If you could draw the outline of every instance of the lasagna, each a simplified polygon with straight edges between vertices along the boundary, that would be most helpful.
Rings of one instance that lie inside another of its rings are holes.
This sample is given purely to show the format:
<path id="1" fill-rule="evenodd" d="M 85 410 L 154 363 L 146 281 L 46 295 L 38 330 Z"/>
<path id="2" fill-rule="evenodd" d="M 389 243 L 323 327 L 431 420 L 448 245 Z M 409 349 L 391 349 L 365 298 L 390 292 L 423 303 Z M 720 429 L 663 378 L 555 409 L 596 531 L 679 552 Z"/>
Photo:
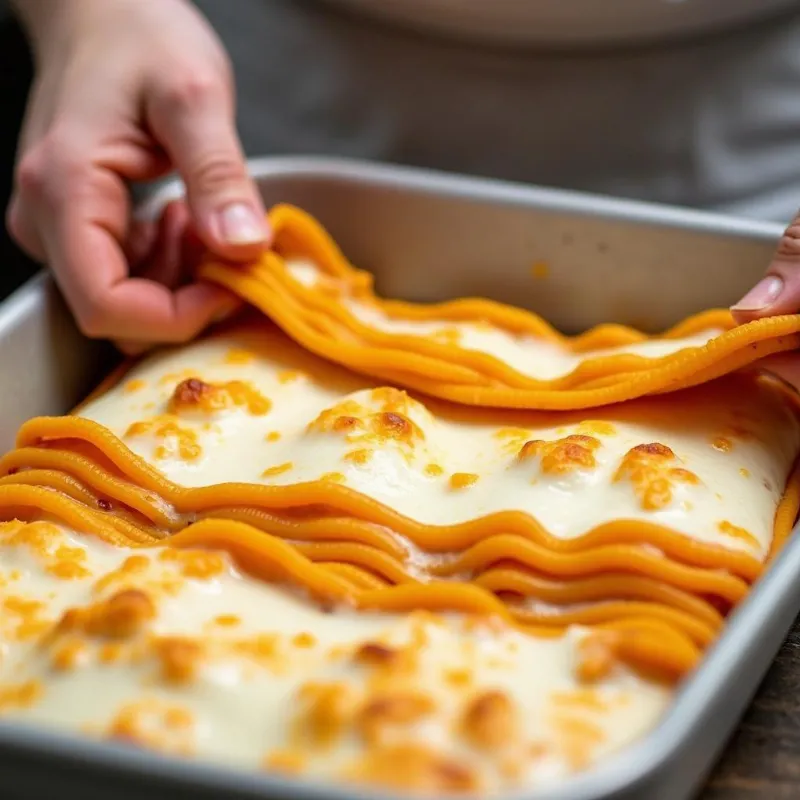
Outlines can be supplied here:
<path id="1" fill-rule="evenodd" d="M 795 316 L 734 328 L 726 312 L 707 312 L 654 339 L 611 325 L 569 340 L 527 312 L 475 299 L 427 307 L 378 299 L 367 276 L 347 264 L 318 224 L 294 208 L 272 211 L 277 246 L 258 263 L 241 269 L 208 262 L 202 275 L 234 291 L 253 308 L 190 345 L 156 353 L 116 373 L 71 416 L 29 420 L 0 466 L 0 718 L 52 726 L 155 751 L 310 779 L 432 793 L 494 793 L 561 782 L 647 733 L 789 535 L 800 505 L 800 407 L 793 390 L 753 366 L 757 358 L 795 346 L 800 324 Z"/>

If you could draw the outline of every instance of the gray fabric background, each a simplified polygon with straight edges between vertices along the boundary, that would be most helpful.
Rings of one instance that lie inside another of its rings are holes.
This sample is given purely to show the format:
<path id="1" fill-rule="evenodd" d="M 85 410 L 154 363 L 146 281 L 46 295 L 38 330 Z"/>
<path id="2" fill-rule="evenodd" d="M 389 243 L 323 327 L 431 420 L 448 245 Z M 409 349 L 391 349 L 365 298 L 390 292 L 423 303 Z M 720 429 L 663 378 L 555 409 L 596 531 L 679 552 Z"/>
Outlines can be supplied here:
<path id="1" fill-rule="evenodd" d="M 239 92 L 241 133 L 248 153 L 340 154 L 710 208 L 781 220 L 789 219 L 800 201 L 800 12 L 685 42 L 604 52 L 551 53 L 491 48 L 420 35 L 357 17 L 310 0 L 195 0 L 228 46 L 236 69 Z"/>
<path id="2" fill-rule="evenodd" d="M 797 6 L 797 0 L 323 0 L 362 14 L 395 22 L 417 30 L 426 30 L 483 43 L 543 45 L 548 47 L 605 43 L 616 44 L 661 41 L 694 33 L 714 31 L 725 25 L 745 24 Z"/>

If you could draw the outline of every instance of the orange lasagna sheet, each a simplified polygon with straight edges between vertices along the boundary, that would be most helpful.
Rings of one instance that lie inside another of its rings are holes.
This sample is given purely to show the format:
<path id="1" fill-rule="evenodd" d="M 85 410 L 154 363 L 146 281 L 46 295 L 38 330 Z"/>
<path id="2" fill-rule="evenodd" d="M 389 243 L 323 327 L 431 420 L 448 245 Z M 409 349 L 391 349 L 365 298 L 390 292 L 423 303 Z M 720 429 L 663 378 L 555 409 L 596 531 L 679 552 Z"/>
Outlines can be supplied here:
<path id="1" fill-rule="evenodd" d="M 6 516 L 32 520 L 42 513 L 123 547 L 198 546 L 226 549 L 248 573 L 301 586 L 320 602 L 386 610 L 443 609 L 501 617 L 537 636 L 559 635 L 571 625 L 589 625 L 613 635 L 616 649 L 628 664 L 675 678 L 690 670 L 792 529 L 800 500 L 792 466 L 800 444 L 800 421 L 794 396 L 781 383 L 755 373 L 733 376 L 668 397 L 645 399 L 592 412 L 531 412 L 467 409 L 411 396 L 393 387 L 374 386 L 312 356 L 273 329 L 258 323 L 239 325 L 188 348 L 144 362 L 81 408 L 80 416 L 35 419 L 21 427 L 16 448 L 0 461 L 0 504 Z"/>
<path id="2" fill-rule="evenodd" d="M 800 402 L 796 391 L 752 365 L 759 357 L 798 345 L 800 317 L 784 317 L 735 328 L 727 311 L 708 311 L 655 338 L 611 324 L 568 339 L 530 313 L 480 299 L 424 307 L 376 298 L 368 275 L 351 267 L 316 221 L 285 205 L 271 212 L 276 249 L 248 267 L 206 263 L 202 272 L 265 313 L 232 321 L 191 344 L 154 353 L 116 373 L 71 415 L 29 420 L 0 466 L 0 715 L 125 741 L 160 752 L 307 777 L 434 793 L 482 793 L 546 786 L 586 769 L 650 730 L 668 705 L 675 685 L 693 670 L 793 530 L 800 507 Z"/>
<path id="3" fill-rule="evenodd" d="M 735 327 L 729 311 L 710 311 L 691 317 L 656 338 L 619 325 L 604 325 L 574 337 L 563 336 L 533 313 L 481 299 L 462 299 L 435 305 L 419 305 L 376 297 L 370 275 L 351 266 L 326 231 L 310 216 L 291 206 L 277 206 L 269 215 L 275 238 L 273 250 L 249 267 L 226 266 L 211 260 L 200 271 L 203 278 L 218 283 L 261 310 L 308 350 L 360 373 L 458 403 L 477 406 L 540 409 L 568 409 L 589 408 L 688 387 L 719 377 L 773 354 L 797 348 L 800 343 L 800 315 L 776 317 Z"/>

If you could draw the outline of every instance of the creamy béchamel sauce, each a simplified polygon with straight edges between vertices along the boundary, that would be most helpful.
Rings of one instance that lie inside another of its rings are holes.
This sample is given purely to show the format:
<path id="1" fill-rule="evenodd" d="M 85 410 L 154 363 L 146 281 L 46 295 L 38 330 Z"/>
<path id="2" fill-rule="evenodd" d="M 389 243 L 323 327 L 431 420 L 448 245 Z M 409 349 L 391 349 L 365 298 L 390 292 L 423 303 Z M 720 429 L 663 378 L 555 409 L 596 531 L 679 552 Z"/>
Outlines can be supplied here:
<path id="1" fill-rule="evenodd" d="M 781 395 L 747 384 L 747 392 L 737 391 L 736 378 L 713 387 L 586 412 L 548 413 L 462 410 L 373 384 L 312 356 L 272 329 L 257 326 L 149 358 L 110 391 L 81 410 L 80 414 L 109 428 L 132 450 L 177 484 L 191 488 L 229 481 L 286 485 L 324 479 L 334 480 L 420 523 L 447 526 L 508 509 L 533 515 L 553 536 L 573 539 L 604 523 L 624 518 L 667 525 L 691 538 L 764 558 L 771 543 L 774 513 L 800 444 L 800 422 Z M 175 401 L 176 386 L 192 379 L 199 380 L 197 391 Z"/>
<path id="2" fill-rule="evenodd" d="M 577 668 L 584 632 L 578 628 L 557 639 L 539 639 L 463 616 L 414 613 L 403 615 L 324 611 L 287 590 L 242 576 L 222 553 L 161 547 L 139 550 L 116 547 L 49 522 L 0 523 L 0 716 L 78 731 L 92 737 L 108 737 L 171 754 L 293 774 L 379 783 L 395 787 L 439 791 L 487 791 L 543 784 L 580 769 L 646 732 L 669 702 L 670 691 L 620 668 L 594 683 L 583 681 Z"/>
<path id="3" fill-rule="evenodd" d="M 649 731 L 669 704 L 673 688 L 608 657 L 584 627 L 571 626 L 555 637 L 535 637 L 497 621 L 451 612 L 378 613 L 318 605 L 293 587 L 267 583 L 242 572 L 226 553 L 156 544 L 142 548 L 115 546 L 54 519 L 0 522 L 0 716 L 123 741 L 165 753 L 297 775 L 435 792 L 489 792 L 544 785 L 586 768 Z M 415 524 L 454 525 L 498 512 L 517 511 L 535 518 L 555 539 L 574 540 L 596 527 L 620 520 L 661 524 L 694 541 L 764 561 L 771 546 L 775 513 L 800 445 L 799 418 L 779 391 L 738 376 L 687 392 L 586 412 L 539 413 L 461 409 L 372 383 L 314 357 L 261 321 L 237 326 L 188 346 L 150 356 L 110 389 L 78 410 L 78 415 L 107 427 L 129 449 L 179 487 L 202 487 L 231 482 L 278 487 L 327 480 Z M 469 345 L 513 362 L 512 348 L 500 340 L 475 340 Z M 527 360 L 530 346 L 519 357 L 542 374 L 564 374 L 565 362 Z M 419 551 L 406 566 L 422 573 L 432 555 Z"/>

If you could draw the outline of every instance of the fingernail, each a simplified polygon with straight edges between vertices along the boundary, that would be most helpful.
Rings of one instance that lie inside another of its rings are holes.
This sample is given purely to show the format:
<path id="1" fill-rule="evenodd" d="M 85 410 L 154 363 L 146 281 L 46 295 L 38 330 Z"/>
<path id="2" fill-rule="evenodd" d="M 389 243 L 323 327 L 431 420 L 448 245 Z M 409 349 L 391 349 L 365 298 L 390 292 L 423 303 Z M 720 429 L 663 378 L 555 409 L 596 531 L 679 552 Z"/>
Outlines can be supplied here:
<path id="1" fill-rule="evenodd" d="M 732 310 L 737 311 L 759 311 L 766 308 L 774 303 L 782 293 L 784 286 L 783 280 L 777 276 L 768 276 L 762 280 L 752 289 L 736 304 L 732 306 Z"/>
<path id="2" fill-rule="evenodd" d="M 222 238 L 226 243 L 243 245 L 262 242 L 268 237 L 264 219 L 250 206 L 244 203 L 235 203 L 227 206 L 219 212 L 219 221 Z"/>

